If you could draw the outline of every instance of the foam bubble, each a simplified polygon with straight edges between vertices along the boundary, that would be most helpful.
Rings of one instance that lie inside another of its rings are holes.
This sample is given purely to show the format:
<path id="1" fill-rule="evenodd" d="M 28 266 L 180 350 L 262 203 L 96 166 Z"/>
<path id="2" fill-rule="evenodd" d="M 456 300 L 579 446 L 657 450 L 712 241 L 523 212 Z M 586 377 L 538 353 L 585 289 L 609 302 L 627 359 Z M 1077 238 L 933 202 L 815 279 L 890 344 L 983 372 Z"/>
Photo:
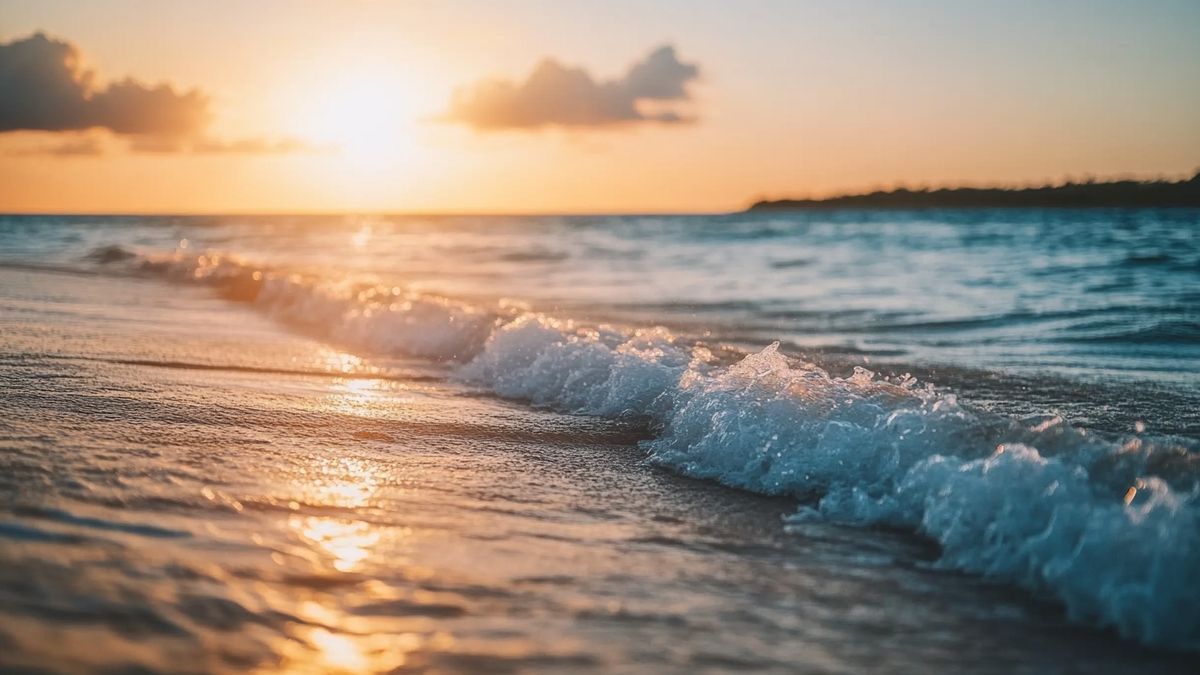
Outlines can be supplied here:
<path id="1" fill-rule="evenodd" d="M 676 345 L 667 330 L 657 329 L 626 334 L 612 329 L 582 329 L 569 322 L 559 321 L 535 314 L 527 314 L 497 329 L 476 358 L 461 370 L 462 378 L 483 385 L 503 396 L 522 399 L 561 410 L 611 417 L 645 417 L 657 420 L 671 408 L 680 378 L 695 357 L 691 352 Z"/>

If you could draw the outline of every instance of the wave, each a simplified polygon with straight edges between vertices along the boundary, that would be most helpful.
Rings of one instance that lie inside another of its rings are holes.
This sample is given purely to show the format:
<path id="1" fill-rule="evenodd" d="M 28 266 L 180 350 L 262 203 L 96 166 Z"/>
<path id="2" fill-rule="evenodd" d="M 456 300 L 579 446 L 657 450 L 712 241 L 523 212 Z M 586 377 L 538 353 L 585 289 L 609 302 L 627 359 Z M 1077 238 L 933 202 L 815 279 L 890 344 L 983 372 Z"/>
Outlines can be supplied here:
<path id="1" fill-rule="evenodd" d="M 109 251 L 92 259 L 105 268 L 211 285 L 227 298 L 254 304 L 281 321 L 364 350 L 458 362 L 455 378 L 493 393 L 561 411 L 640 420 L 650 428 L 651 438 L 640 443 L 652 462 L 687 475 L 761 493 L 796 497 L 803 504 L 789 520 L 794 528 L 814 520 L 905 528 L 936 540 L 941 546 L 940 566 L 1008 582 L 1057 599 L 1075 620 L 1108 627 L 1147 645 L 1200 650 L 1200 587 L 1193 578 L 1200 565 L 1200 444 L 1190 440 L 1140 433 L 1122 438 L 1076 429 L 1054 415 L 1019 419 L 980 411 L 912 378 L 881 378 L 861 367 L 848 377 L 835 377 L 815 365 L 788 358 L 773 345 L 733 361 L 660 328 L 630 329 L 582 324 L 499 303 L 485 307 L 378 284 L 329 281 L 268 270 L 222 255 L 127 256 Z"/>
<path id="2" fill-rule="evenodd" d="M 1160 345 L 1193 345 L 1200 344 L 1200 320 L 1162 320 L 1139 326 L 1130 326 L 1123 324 L 1114 326 L 1110 323 L 1100 323 L 1098 327 L 1106 331 L 1099 334 L 1074 336 L 1060 340 L 1084 343 L 1110 343 Z"/>

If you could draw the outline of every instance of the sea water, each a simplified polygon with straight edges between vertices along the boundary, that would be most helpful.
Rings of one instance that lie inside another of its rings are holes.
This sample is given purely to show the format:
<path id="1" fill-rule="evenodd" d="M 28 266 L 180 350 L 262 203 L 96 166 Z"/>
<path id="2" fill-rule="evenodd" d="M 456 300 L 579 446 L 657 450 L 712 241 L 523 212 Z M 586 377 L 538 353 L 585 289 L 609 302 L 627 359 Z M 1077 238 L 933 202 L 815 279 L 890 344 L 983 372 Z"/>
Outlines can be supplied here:
<path id="1" fill-rule="evenodd" d="M 864 669 L 1041 670 L 1087 657 L 1094 668 L 1183 667 L 1200 643 L 1200 273 L 1200 213 L 1186 210 L 826 212 L 714 216 L 527 217 L 245 216 L 177 217 L 0 217 L 0 300 L 3 478 L 0 488 L 0 650 L 18 666 L 68 671 L 139 667 L 155 670 L 728 670 L 859 672 Z"/>

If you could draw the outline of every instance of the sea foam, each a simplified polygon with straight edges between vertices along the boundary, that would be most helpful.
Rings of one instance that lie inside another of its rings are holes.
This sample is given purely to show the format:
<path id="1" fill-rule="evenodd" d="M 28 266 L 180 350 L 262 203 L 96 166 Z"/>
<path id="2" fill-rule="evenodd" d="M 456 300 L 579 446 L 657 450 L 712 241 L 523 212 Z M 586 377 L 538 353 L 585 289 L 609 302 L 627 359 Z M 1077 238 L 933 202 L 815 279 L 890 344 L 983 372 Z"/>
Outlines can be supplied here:
<path id="1" fill-rule="evenodd" d="M 941 546 L 940 566 L 987 576 L 1055 597 L 1076 620 L 1116 629 L 1122 635 L 1151 645 L 1200 650 L 1200 515 L 1200 449 L 1193 440 L 1143 435 L 1119 438 L 1075 428 L 1052 415 L 1020 420 L 980 411 L 915 380 L 885 380 L 861 368 L 844 378 L 781 354 L 776 344 L 731 363 L 715 358 L 704 346 L 680 340 L 663 328 L 627 329 L 587 325 L 501 306 L 483 307 L 393 287 L 330 282 L 261 270 L 226 256 L 105 257 L 99 262 L 138 273 L 211 284 L 231 299 L 252 302 L 281 321 L 362 350 L 459 362 L 455 377 L 500 395 L 567 412 L 644 420 L 654 436 L 642 444 L 651 461 L 681 473 L 764 494 L 796 496 L 802 503 L 792 522 L 815 520 L 906 528 L 936 540 Z"/>

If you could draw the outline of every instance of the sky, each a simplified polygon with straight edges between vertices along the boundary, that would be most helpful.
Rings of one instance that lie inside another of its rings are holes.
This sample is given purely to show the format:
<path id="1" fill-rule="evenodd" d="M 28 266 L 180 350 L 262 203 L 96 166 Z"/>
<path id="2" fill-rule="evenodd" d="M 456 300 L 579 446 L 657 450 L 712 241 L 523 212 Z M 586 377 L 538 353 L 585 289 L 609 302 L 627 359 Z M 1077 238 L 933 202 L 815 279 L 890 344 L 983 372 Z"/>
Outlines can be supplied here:
<path id="1" fill-rule="evenodd" d="M 1200 2 L 1185 0 L 946 1 L 664 0 L 653 2 L 358 0 L 0 0 L 0 212 L 188 213 L 329 212 L 510 213 L 704 212 L 737 210 L 760 198 L 805 197 L 902 185 L 1029 184 L 1092 176 L 1181 177 L 1200 169 Z"/>

